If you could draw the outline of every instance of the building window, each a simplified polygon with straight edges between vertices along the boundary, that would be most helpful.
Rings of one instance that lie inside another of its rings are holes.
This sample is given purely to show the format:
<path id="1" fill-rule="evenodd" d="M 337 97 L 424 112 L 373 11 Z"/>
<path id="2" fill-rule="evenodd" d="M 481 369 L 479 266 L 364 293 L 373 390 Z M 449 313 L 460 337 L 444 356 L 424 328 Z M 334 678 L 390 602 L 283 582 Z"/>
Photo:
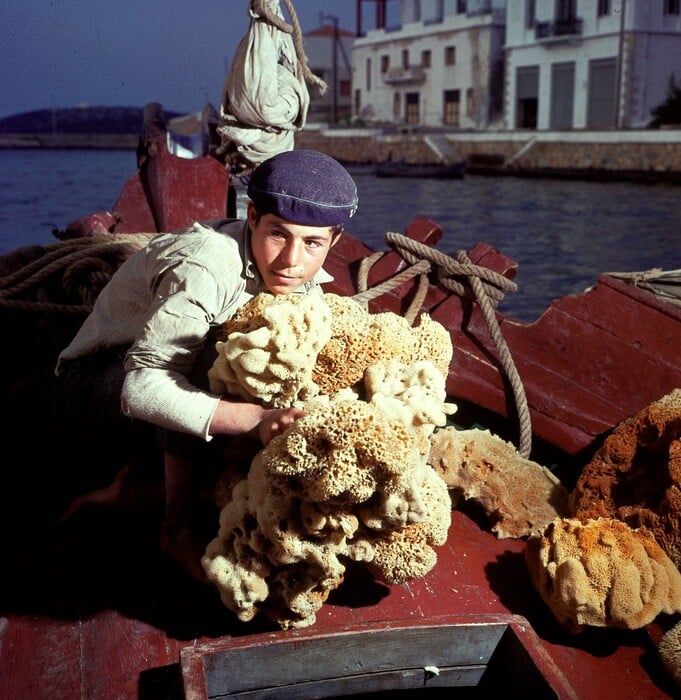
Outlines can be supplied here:
<path id="1" fill-rule="evenodd" d="M 601 17 L 609 15 L 611 10 L 610 5 L 610 0 L 598 0 L 598 16 Z"/>
<path id="2" fill-rule="evenodd" d="M 380 59 L 380 66 L 381 74 L 387 73 L 390 67 L 390 59 L 389 55 L 382 55 Z"/>
<path id="3" fill-rule="evenodd" d="M 573 124 L 575 82 L 576 66 L 575 62 L 556 62 L 551 65 L 550 104 L 549 129 L 571 129 Z"/>
<path id="4" fill-rule="evenodd" d="M 460 94 L 460 90 L 445 90 L 443 96 L 443 123 L 448 126 L 459 127 L 459 114 Z"/>
<path id="5" fill-rule="evenodd" d="M 401 96 L 399 92 L 395 92 L 393 96 L 393 116 L 398 119 L 401 115 Z"/>
<path id="6" fill-rule="evenodd" d="M 461 14 L 466 13 L 466 0 L 457 0 L 456 6 L 456 10 L 457 14 Z"/>
<path id="7" fill-rule="evenodd" d="M 421 55 L 421 66 L 424 68 L 431 68 L 431 50 L 424 50 Z"/>
<path id="8" fill-rule="evenodd" d="M 617 61 L 616 57 L 601 59 L 593 59 L 588 62 L 587 119 L 586 124 L 587 128 L 602 129 L 617 127 L 617 108 L 616 103 L 617 81 Z"/>
<path id="9" fill-rule="evenodd" d="M 535 24 L 536 10 L 536 4 L 535 0 L 526 0 L 525 11 L 525 25 L 527 29 L 533 29 Z"/>
<path id="10" fill-rule="evenodd" d="M 556 20 L 572 20 L 576 18 L 576 0 L 556 0 Z"/>
<path id="11" fill-rule="evenodd" d="M 516 68 L 516 84 L 515 127 L 522 129 L 537 129 L 539 85 L 539 66 L 523 66 Z"/>
<path id="12" fill-rule="evenodd" d="M 366 63 L 366 73 L 365 78 L 366 86 L 366 90 L 369 91 L 371 90 L 371 69 L 372 67 L 371 58 L 367 58 Z"/>
<path id="13" fill-rule="evenodd" d="M 679 15 L 680 13 L 681 0 L 665 0 L 665 14 L 675 15 Z"/>
<path id="14" fill-rule="evenodd" d="M 456 46 L 449 46 L 445 48 L 445 65 L 450 66 L 455 65 L 456 61 Z"/>
<path id="15" fill-rule="evenodd" d="M 351 94 L 351 80 L 344 79 L 339 81 L 339 95 L 343 97 L 349 97 Z"/>
<path id="16" fill-rule="evenodd" d="M 408 69 L 409 67 L 409 53 L 408 49 L 404 49 L 401 54 L 402 66 L 403 69 Z"/>
<path id="17" fill-rule="evenodd" d="M 419 93 L 406 93 L 405 98 L 406 102 L 405 106 L 406 110 L 405 115 L 405 122 L 409 125 L 417 125 L 420 123 L 419 104 Z"/>

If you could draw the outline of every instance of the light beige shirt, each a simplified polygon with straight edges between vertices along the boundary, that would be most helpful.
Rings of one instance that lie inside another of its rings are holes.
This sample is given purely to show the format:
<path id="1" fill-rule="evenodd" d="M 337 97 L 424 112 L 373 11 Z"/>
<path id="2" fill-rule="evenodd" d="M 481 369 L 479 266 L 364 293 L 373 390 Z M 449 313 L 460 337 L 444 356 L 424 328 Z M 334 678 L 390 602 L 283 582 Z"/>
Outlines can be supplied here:
<path id="1" fill-rule="evenodd" d="M 126 376 L 122 393 L 122 409 L 125 414 L 171 430 L 192 434 L 210 440 L 208 429 L 220 398 L 193 385 L 188 378 L 212 328 L 224 323 L 247 301 L 260 291 L 266 291 L 250 252 L 249 232 L 245 221 L 221 220 L 195 224 L 185 231 L 159 235 L 125 261 L 99 295 L 92 311 L 73 340 L 61 353 L 56 368 L 58 374 L 63 362 L 117 346 L 129 347 L 125 361 Z M 321 269 L 313 280 L 298 291 L 305 293 L 322 293 L 320 284 L 333 278 Z"/>

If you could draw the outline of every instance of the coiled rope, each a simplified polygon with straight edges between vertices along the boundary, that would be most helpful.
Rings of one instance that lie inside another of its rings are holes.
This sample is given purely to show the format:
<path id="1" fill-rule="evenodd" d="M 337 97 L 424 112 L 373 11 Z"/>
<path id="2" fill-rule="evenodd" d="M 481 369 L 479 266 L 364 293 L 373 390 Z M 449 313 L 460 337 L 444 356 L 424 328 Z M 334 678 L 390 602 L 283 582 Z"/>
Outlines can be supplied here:
<path id="1" fill-rule="evenodd" d="M 123 261 L 133 253 L 146 245 L 156 233 L 136 233 L 132 234 L 101 234 L 91 237 L 78 238 L 43 247 L 44 254 L 0 278 L 0 308 L 41 314 L 86 315 L 91 311 L 93 303 L 100 291 Z M 71 299 L 74 303 L 57 303 L 40 299 L 40 290 L 46 283 L 55 286 L 62 294 L 65 299 Z M 35 292 L 37 299 L 27 298 Z"/>
<path id="2" fill-rule="evenodd" d="M 435 271 L 438 284 L 460 296 L 471 296 L 467 284 L 474 300 L 478 303 L 486 322 L 500 361 L 513 392 L 519 423 L 519 453 L 527 459 L 531 451 L 532 428 L 525 390 L 495 314 L 495 308 L 503 298 L 505 292 L 516 292 L 517 284 L 492 270 L 473 264 L 464 251 L 458 251 L 455 259 L 429 246 L 394 232 L 387 232 L 384 240 L 411 265 L 377 286 L 368 289 L 368 274 L 372 266 L 382 258 L 385 252 L 378 252 L 362 260 L 358 275 L 358 293 L 352 297 L 364 305 L 383 294 L 397 288 L 412 278 L 419 276 L 419 286 L 405 314 L 405 318 L 413 324 L 421 308 L 428 289 L 428 274 Z M 463 278 L 466 284 L 454 279 L 454 275 Z"/>

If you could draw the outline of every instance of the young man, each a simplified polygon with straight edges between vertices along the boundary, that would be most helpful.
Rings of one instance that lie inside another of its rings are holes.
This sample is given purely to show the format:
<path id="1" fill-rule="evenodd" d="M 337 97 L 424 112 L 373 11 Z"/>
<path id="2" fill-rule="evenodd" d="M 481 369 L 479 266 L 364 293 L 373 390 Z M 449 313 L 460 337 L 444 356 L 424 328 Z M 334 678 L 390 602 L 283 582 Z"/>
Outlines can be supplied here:
<path id="1" fill-rule="evenodd" d="M 266 290 L 274 294 L 321 293 L 320 284 L 332 278 L 321 268 L 358 203 L 356 185 L 347 171 L 334 159 L 319 152 L 302 150 L 281 153 L 260 164 L 253 173 L 247 189 L 249 200 L 246 220 L 197 223 L 183 232 L 158 235 L 146 247 L 126 260 L 100 294 L 92 311 L 70 344 L 60 354 L 56 368 L 67 413 L 92 435 L 101 437 L 103 450 L 129 449 L 148 444 L 150 428 L 162 428 L 166 437 L 166 507 L 173 511 L 173 493 L 184 487 L 187 465 L 177 434 L 189 436 L 204 444 L 219 436 L 252 435 L 264 445 L 302 415 L 298 408 L 268 409 L 258 405 L 216 396 L 207 391 L 207 372 L 216 355 L 212 333 L 253 296 Z"/>

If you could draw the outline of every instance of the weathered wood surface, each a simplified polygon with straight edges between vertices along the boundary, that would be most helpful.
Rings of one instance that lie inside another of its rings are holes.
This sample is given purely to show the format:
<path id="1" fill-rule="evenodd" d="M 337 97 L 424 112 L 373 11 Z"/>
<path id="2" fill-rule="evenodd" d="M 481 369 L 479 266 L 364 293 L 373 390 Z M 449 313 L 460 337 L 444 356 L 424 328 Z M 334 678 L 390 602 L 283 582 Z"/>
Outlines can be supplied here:
<path id="1" fill-rule="evenodd" d="M 438 550 L 438 564 L 427 576 L 402 586 L 388 587 L 371 579 L 361 565 L 349 566 L 346 580 L 319 612 L 316 624 L 306 630 L 280 631 L 261 619 L 242 625 L 220 604 L 215 588 L 188 579 L 158 552 L 154 509 L 123 510 L 94 508 L 66 525 L 54 526 L 25 543 L 25 548 L 6 547 L 2 603 L 3 622 L 0 652 L 0 697 L 7 700 L 81 698 L 106 700 L 119 698 L 172 699 L 185 697 L 180 655 L 202 655 L 213 641 L 218 649 L 268 645 L 342 632 L 427 625 L 455 618 L 476 623 L 509 621 L 528 634 L 525 646 L 536 665 L 546 673 L 553 688 L 564 689 L 557 697 L 584 700 L 611 697 L 647 699 L 675 697 L 673 684 L 663 669 L 654 644 L 660 633 L 658 625 L 635 631 L 592 629 L 574 637 L 561 630 L 533 589 L 524 562 L 524 541 L 497 539 L 462 512 L 455 511 L 447 543 Z M 197 682 L 188 669 L 187 684 Z"/>
<path id="2" fill-rule="evenodd" d="M 267 700 L 290 697 L 303 698 L 335 697 L 393 690 L 425 691 L 440 688 L 478 688 L 485 696 L 494 691 L 520 689 L 533 698 L 576 697 L 575 692 L 559 669 L 543 650 L 540 640 L 522 617 L 509 615 L 465 616 L 447 615 L 426 621 L 419 619 L 395 620 L 369 625 L 348 625 L 335 630 L 318 631 L 313 627 L 255 641 L 249 637 L 219 640 L 182 649 L 181 660 L 185 691 L 188 700 L 203 700 L 228 696 Z"/>

